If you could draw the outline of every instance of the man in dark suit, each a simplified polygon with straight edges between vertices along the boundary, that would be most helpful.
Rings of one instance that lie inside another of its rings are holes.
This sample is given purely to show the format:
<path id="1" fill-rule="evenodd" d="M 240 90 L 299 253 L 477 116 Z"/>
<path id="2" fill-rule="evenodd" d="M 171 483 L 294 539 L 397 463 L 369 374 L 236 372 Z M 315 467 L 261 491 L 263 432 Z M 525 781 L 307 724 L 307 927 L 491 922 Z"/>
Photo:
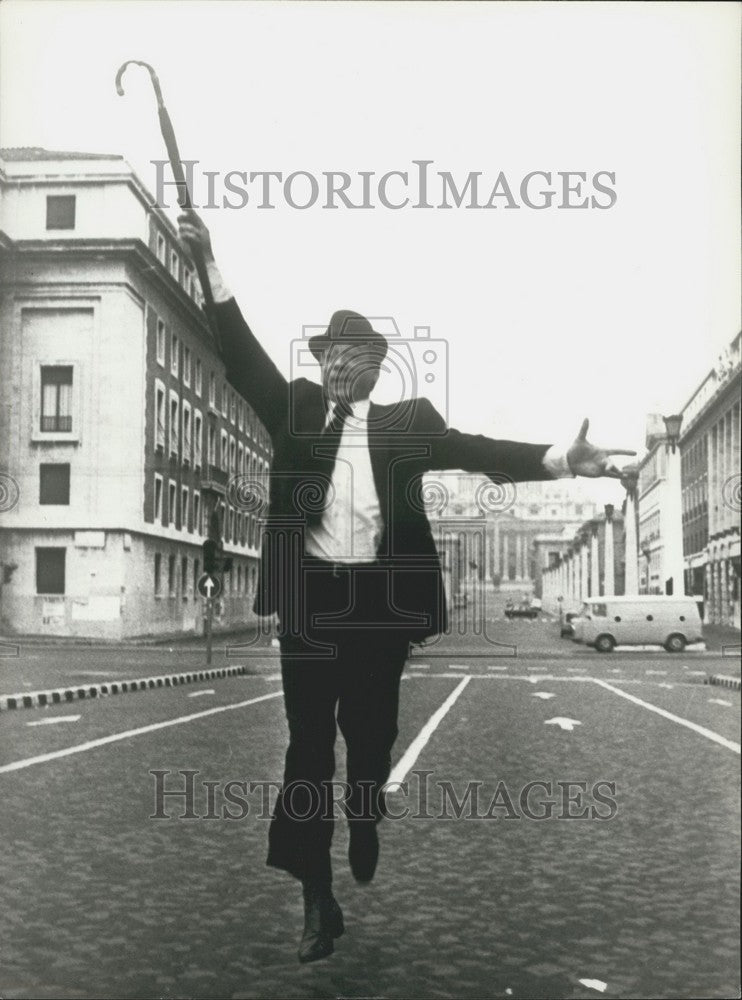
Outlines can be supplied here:
<path id="1" fill-rule="evenodd" d="M 342 912 L 333 895 L 330 850 L 333 827 L 334 745 L 339 724 L 347 745 L 347 784 L 342 804 L 350 824 L 349 863 L 358 883 L 373 879 L 379 851 L 377 826 L 384 813 L 384 783 L 390 774 L 392 746 L 396 738 L 400 680 L 411 642 L 416 644 L 447 630 L 447 611 L 439 559 L 419 491 L 421 477 L 430 470 L 455 469 L 484 473 L 496 482 L 545 480 L 560 476 L 621 476 L 609 456 L 634 452 L 598 449 L 586 440 L 587 420 L 570 448 L 498 440 L 453 431 L 424 396 L 381 407 L 368 399 L 387 357 L 388 343 L 363 316 L 346 309 L 334 314 L 326 331 L 307 342 L 323 374 L 321 385 L 302 377 L 288 382 L 259 344 L 223 283 L 213 257 L 208 231 L 193 211 L 180 216 L 182 241 L 202 248 L 212 284 L 227 378 L 250 404 L 272 438 L 274 456 L 254 612 L 278 617 L 285 706 L 290 736 L 283 784 L 270 825 L 268 863 L 302 880 L 306 920 L 299 948 L 300 961 L 312 961 L 332 953 L 334 939 L 343 932 Z"/>

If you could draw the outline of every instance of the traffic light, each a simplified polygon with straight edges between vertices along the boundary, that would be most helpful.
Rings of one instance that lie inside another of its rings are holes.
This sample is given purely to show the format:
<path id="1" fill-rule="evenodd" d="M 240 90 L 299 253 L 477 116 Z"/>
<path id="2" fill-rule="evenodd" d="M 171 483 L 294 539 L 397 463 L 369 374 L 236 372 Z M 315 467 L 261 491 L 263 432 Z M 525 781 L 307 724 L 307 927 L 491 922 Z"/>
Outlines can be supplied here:
<path id="1" fill-rule="evenodd" d="M 207 538 L 203 543 L 202 549 L 203 553 L 203 568 L 205 573 L 217 573 L 218 565 L 219 547 L 218 542 L 211 538 Z"/>

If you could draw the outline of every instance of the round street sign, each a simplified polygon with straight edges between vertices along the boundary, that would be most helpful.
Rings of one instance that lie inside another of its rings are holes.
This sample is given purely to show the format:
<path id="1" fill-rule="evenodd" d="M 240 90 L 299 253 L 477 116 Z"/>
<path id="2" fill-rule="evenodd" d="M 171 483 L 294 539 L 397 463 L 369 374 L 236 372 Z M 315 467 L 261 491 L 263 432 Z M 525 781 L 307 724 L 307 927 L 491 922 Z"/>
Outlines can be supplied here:
<path id="1" fill-rule="evenodd" d="M 199 578 L 197 582 L 197 590 L 202 597 L 209 598 L 215 598 L 220 595 L 223 587 L 222 581 L 218 576 L 208 573 L 203 573 Z"/>

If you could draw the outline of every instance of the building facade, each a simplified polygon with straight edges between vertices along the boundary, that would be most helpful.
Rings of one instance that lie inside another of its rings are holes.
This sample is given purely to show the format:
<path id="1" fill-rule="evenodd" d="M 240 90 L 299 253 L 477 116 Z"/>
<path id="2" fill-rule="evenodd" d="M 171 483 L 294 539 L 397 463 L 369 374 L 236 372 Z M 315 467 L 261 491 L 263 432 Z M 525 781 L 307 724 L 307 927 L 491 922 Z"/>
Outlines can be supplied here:
<path id="1" fill-rule="evenodd" d="M 256 582 L 260 526 L 254 505 L 241 503 L 240 479 L 266 481 L 271 457 L 270 439 L 245 400 L 231 390 L 203 313 L 201 294 L 192 264 L 177 241 L 174 228 L 121 157 L 21 149 L 0 153 L 0 468 L 8 498 L 0 515 L 0 629 L 3 633 L 114 637 L 201 633 L 203 608 L 195 586 L 201 571 L 201 548 L 212 512 L 219 511 L 225 553 L 235 560 L 217 611 L 217 629 L 253 623 L 251 607 Z"/>
<path id="2" fill-rule="evenodd" d="M 680 439 L 683 541 L 687 592 L 695 595 L 703 604 L 705 623 L 740 626 L 740 410 L 742 363 L 741 334 L 737 334 L 714 368 L 704 378 L 684 408 Z"/>

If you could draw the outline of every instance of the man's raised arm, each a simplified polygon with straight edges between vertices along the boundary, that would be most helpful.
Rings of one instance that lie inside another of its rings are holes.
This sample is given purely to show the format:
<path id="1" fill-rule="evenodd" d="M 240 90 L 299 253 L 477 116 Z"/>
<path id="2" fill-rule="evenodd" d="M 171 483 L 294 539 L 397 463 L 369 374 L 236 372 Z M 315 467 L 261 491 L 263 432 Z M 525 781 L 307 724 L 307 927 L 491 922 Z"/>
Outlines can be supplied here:
<path id="1" fill-rule="evenodd" d="M 208 230 L 196 212 L 191 209 L 183 212 L 178 218 L 180 239 L 189 250 L 194 246 L 199 246 L 203 254 L 215 302 L 215 313 L 222 345 L 222 354 L 228 381 L 249 403 L 270 434 L 286 416 L 288 403 L 288 383 L 249 328 L 234 298 L 224 282 L 215 261 Z"/>

